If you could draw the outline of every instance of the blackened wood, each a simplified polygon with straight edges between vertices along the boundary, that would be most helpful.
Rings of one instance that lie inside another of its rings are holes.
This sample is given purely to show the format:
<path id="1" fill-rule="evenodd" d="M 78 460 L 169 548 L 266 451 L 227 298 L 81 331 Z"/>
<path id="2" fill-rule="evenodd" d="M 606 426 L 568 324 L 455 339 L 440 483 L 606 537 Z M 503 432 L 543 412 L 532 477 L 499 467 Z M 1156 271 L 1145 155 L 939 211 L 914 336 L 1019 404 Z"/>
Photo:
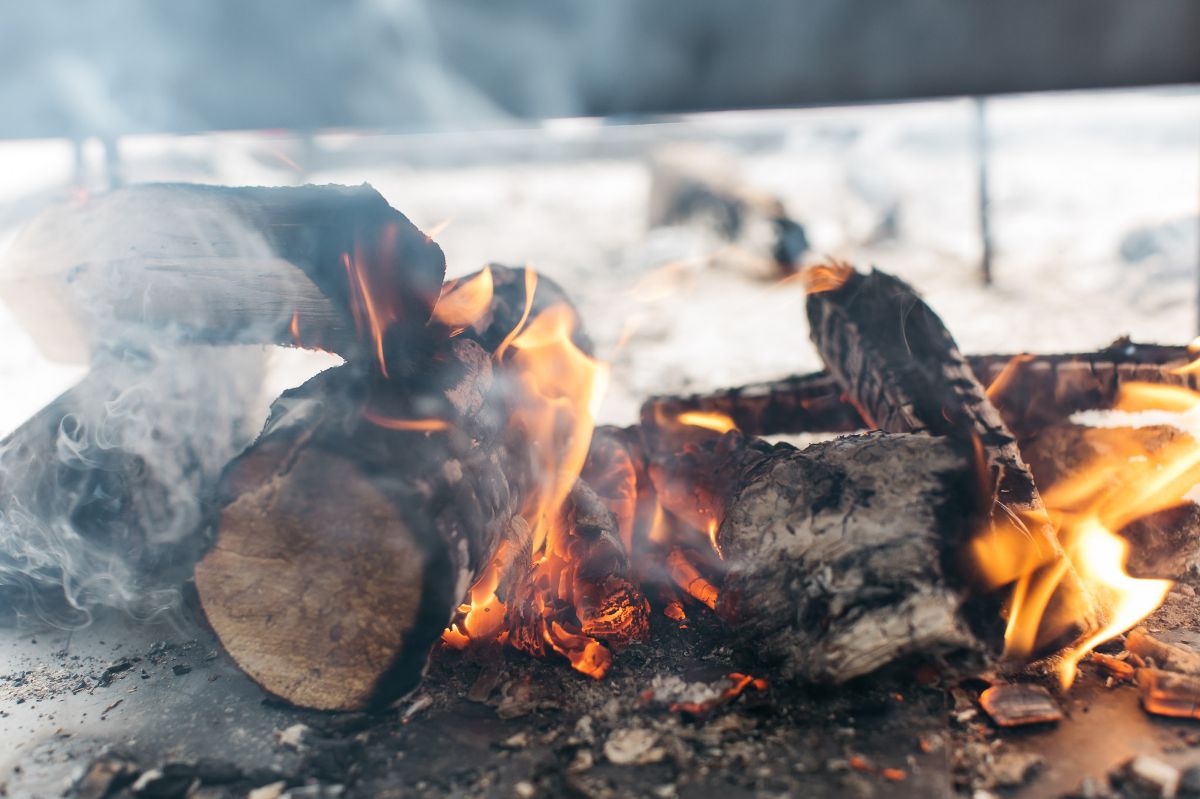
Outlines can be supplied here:
<path id="1" fill-rule="evenodd" d="M 1199 388 L 1195 374 L 1175 374 L 1175 370 L 1192 360 L 1185 346 L 1140 345 L 1123 338 L 1096 352 L 1023 356 L 1008 354 L 966 356 L 967 362 L 1010 428 L 1019 435 L 1027 435 L 1045 426 L 1063 420 L 1079 410 L 1111 408 L 1121 385 L 1136 381 Z M 704 394 L 655 397 L 648 402 L 664 417 L 673 418 L 687 411 L 715 412 L 729 416 L 743 432 L 752 435 L 853 432 L 871 427 L 854 405 L 846 400 L 840 382 L 826 370 Z M 1007 367 L 1008 379 L 991 387 Z"/>
<path id="2" fill-rule="evenodd" d="M 731 432 L 721 435 L 705 431 L 674 435 L 657 432 L 648 446 L 651 477 L 664 509 L 697 529 L 716 523 L 715 545 L 723 557 L 724 576 L 715 608 L 739 645 L 775 663 L 788 678 L 839 684 L 907 655 L 999 650 L 1000 629 L 970 612 L 958 560 L 977 520 L 975 490 L 968 457 L 944 438 L 877 433 L 846 437 L 800 450 L 785 444 L 771 445 Z"/>
<path id="3" fill-rule="evenodd" d="M 0 278 L 0 292 L 49 356 L 83 361 L 97 348 L 128 342 L 172 340 L 207 343 L 233 342 L 291 344 L 297 336 L 304 345 L 334 351 L 350 359 L 374 349 L 361 299 L 347 260 L 366 277 L 375 302 L 389 305 L 384 356 L 400 361 L 392 371 L 401 371 L 438 297 L 446 265 L 440 249 L 370 186 L 226 187 L 179 184 L 145 184 L 52 206 L 30 224 L 6 255 Z"/>
<path id="4" fill-rule="evenodd" d="M 984 508 L 992 526 L 1018 526 L 1036 538 L 1041 571 L 1057 569 L 1066 559 L 1031 473 L 1022 458 L 1016 440 L 939 317 L 906 282 L 877 270 L 863 274 L 847 266 L 835 266 L 837 280 L 825 290 L 810 291 L 807 301 L 811 337 L 828 368 L 870 425 L 894 433 L 915 433 L 946 437 L 967 452 L 974 452 L 989 495 Z M 1098 623 L 1099 608 L 1068 562 L 1031 649 L 1042 652 L 1062 645 Z"/>

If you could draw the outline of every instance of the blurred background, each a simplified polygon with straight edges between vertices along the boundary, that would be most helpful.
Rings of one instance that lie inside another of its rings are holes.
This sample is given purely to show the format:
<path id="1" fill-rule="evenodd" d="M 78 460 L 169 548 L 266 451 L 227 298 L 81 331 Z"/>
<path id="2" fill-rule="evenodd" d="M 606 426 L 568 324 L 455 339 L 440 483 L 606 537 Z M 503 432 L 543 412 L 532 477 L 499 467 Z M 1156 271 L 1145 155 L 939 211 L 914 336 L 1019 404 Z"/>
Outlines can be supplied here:
<path id="1" fill-rule="evenodd" d="M 50 201 L 145 180 L 268 185 L 369 182 L 443 245 L 452 275 L 494 261 L 530 264 L 563 282 L 615 372 L 605 418 L 625 423 L 646 394 L 715 388 L 817 368 L 807 340 L 799 285 L 779 282 L 799 263 L 832 256 L 897 272 L 923 290 L 968 351 L 1095 349 L 1126 332 L 1144 340 L 1187 341 L 1196 333 L 1200 226 L 1200 5 L 1186 0 L 964 3 L 953 0 L 836 0 L 720 2 L 385 0 L 160 3 L 112 0 L 86 4 L 31 3 L 6 7 L 0 34 L 0 233 L 7 238 Z M 12 428 L 86 371 L 86 365 L 50 362 L 1 306 L 0 432 Z M 300 379 L 322 362 L 304 359 L 282 382 Z"/>

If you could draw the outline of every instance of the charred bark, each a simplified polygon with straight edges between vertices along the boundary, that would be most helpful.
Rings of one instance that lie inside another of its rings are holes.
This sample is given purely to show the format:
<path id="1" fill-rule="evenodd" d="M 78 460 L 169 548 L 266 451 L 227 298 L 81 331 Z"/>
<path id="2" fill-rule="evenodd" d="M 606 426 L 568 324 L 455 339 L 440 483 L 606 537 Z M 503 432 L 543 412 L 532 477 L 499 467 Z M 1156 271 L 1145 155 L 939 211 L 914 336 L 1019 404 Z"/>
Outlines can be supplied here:
<path id="1" fill-rule="evenodd" d="M 943 438 L 876 433 L 849 437 L 799 450 L 786 444 L 772 445 L 731 432 L 721 436 L 703 431 L 652 449 L 649 470 L 663 507 L 699 531 L 715 523 L 714 543 L 723 560 L 724 577 L 713 605 L 737 642 L 777 665 L 786 677 L 824 683 L 842 683 L 906 655 L 996 651 L 1000 631 L 971 615 L 958 561 L 975 521 L 976 500 L 968 456 Z"/>

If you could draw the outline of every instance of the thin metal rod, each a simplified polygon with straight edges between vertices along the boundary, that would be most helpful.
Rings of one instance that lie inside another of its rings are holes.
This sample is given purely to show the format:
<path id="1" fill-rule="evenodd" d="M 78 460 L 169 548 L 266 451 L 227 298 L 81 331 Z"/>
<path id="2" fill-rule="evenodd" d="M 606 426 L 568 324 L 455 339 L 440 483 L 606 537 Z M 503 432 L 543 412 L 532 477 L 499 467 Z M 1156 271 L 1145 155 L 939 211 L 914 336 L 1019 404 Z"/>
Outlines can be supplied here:
<path id="1" fill-rule="evenodd" d="M 991 285 L 993 281 L 993 248 L 990 218 L 990 195 L 988 161 L 989 157 L 989 146 L 987 116 L 987 100 L 983 97 L 975 97 L 974 101 L 975 113 L 975 154 L 977 167 L 978 189 L 978 218 L 981 252 L 980 259 L 981 276 L 984 285 Z"/>

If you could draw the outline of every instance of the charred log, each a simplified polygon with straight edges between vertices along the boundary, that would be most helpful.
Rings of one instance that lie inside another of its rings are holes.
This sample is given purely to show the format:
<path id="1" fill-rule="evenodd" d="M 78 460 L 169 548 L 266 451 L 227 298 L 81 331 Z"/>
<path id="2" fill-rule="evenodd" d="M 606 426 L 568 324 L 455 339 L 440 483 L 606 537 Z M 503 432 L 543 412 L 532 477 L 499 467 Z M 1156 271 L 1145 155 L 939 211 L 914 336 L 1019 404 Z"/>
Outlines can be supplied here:
<path id="1" fill-rule="evenodd" d="M 1020 647 L 1024 654 L 1049 651 L 1064 644 L 1097 623 L 1098 608 L 1063 553 L 1032 474 L 1022 458 L 1014 436 L 939 317 L 907 284 L 883 272 L 860 273 L 847 266 L 835 265 L 814 276 L 822 281 L 811 287 L 807 303 L 811 337 L 829 370 L 870 425 L 894 433 L 920 433 L 949 438 L 964 452 L 974 452 L 986 491 L 985 510 L 992 528 L 1019 528 L 1034 538 L 1041 563 L 1035 580 L 1058 580 L 1052 576 L 1061 569 L 1065 575 L 1054 590 L 1051 607 L 1033 641 Z"/>
<path id="2" fill-rule="evenodd" d="M 0 293 L 49 357 L 84 361 L 97 349 L 169 339 L 184 342 L 301 344 L 337 352 L 352 361 L 371 349 L 365 328 L 370 324 L 354 306 L 364 287 L 391 303 L 385 352 L 397 373 L 421 343 L 423 328 L 437 299 L 446 267 L 440 249 L 370 186 L 226 187 L 178 184 L 132 186 L 50 208 L 28 226 L 9 251 L 0 280 Z"/>
<path id="3" fill-rule="evenodd" d="M 1185 347 L 1136 344 L 1124 338 L 1097 352 L 1041 355 L 967 355 L 966 360 L 1010 429 L 1022 436 L 1066 419 L 1076 411 L 1111 408 L 1122 385 L 1134 381 L 1198 388 L 1195 374 L 1176 374 L 1177 369 L 1192 359 Z M 856 407 L 847 399 L 841 383 L 827 370 L 710 393 L 684 396 L 664 396 L 651 400 L 662 418 L 675 418 L 686 412 L 718 413 L 731 418 L 742 431 L 752 436 L 797 433 L 850 433 L 871 427 Z"/>

